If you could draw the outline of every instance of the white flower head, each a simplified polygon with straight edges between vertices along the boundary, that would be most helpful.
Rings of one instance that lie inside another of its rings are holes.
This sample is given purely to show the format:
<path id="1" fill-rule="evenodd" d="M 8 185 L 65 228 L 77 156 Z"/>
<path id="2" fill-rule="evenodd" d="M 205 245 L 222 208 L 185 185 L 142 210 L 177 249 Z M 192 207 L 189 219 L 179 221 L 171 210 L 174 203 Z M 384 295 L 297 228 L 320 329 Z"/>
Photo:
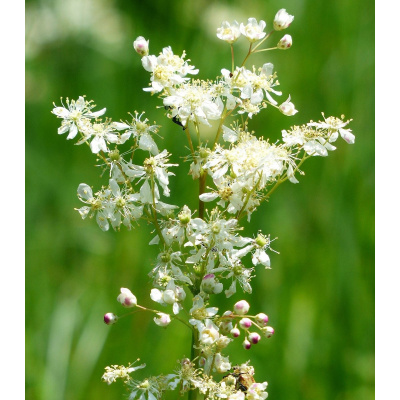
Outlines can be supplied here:
<path id="1" fill-rule="evenodd" d="M 259 24 L 255 18 L 249 18 L 247 23 L 245 26 L 242 22 L 240 25 L 240 30 L 241 34 L 247 38 L 251 43 L 255 42 L 265 37 L 266 33 L 264 31 L 266 25 L 265 21 L 261 20 L 260 20 Z"/>
<path id="2" fill-rule="evenodd" d="M 58 128 L 58 134 L 62 134 L 66 132 L 69 132 L 67 139 L 73 139 L 81 128 L 81 124 L 91 119 L 96 118 L 102 115 L 106 112 L 106 108 L 96 112 L 92 112 L 91 109 L 95 107 L 92 101 L 86 101 L 83 96 L 80 96 L 77 101 L 73 100 L 66 99 L 67 106 L 57 107 L 54 103 L 54 108 L 51 113 L 55 114 L 58 118 L 63 118 L 62 124 L 60 128 Z"/>
<path id="3" fill-rule="evenodd" d="M 114 382 L 118 379 L 122 379 L 126 382 L 128 382 L 131 378 L 129 374 L 139 369 L 145 368 L 146 364 L 139 365 L 133 368 L 131 363 L 128 367 L 115 365 L 105 367 L 106 372 L 103 374 L 102 379 L 109 385 Z"/>
<path id="4" fill-rule="evenodd" d="M 277 13 L 274 19 L 273 26 L 276 31 L 283 30 L 289 27 L 289 26 L 292 22 L 294 18 L 294 16 L 288 14 L 285 9 L 280 9 Z"/>
<path id="5" fill-rule="evenodd" d="M 231 25 L 228 21 L 223 21 L 220 28 L 217 29 L 217 36 L 218 38 L 227 42 L 231 44 L 237 40 L 240 36 L 241 35 L 240 28 L 239 24 L 235 19 Z"/>

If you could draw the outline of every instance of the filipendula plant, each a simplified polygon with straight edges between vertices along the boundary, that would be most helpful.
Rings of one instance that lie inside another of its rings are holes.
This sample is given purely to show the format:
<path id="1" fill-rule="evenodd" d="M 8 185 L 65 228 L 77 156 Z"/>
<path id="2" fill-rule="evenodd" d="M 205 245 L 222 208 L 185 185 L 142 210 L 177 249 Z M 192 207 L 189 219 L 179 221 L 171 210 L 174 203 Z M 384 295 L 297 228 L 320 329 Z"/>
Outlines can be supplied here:
<path id="1" fill-rule="evenodd" d="M 228 310 L 220 310 L 211 303 L 216 295 L 231 297 L 238 289 L 250 294 L 257 267 L 270 268 L 271 237 L 260 230 L 251 237 L 241 236 L 242 226 L 284 181 L 297 184 L 303 162 L 313 156 L 327 156 L 340 135 L 347 143 L 354 143 L 354 137 L 343 118 L 323 117 L 323 121 L 311 122 L 282 131 L 282 140 L 274 143 L 250 130 L 251 119 L 267 108 L 275 108 L 286 116 L 293 116 L 297 111 L 289 96 L 280 105 L 276 98 L 282 95 L 273 65 L 269 63 L 248 69 L 247 63 L 252 54 L 275 49 L 285 50 L 292 46 L 291 35 L 284 35 L 273 48 L 261 48 L 275 32 L 288 28 L 294 18 L 283 9 L 275 15 L 272 32 L 265 33 L 266 23 L 252 18 L 245 23 L 223 21 L 216 36 L 231 46 L 231 66 L 213 80 L 193 79 L 199 70 L 189 64 L 184 51 L 181 56 L 175 55 L 171 47 L 165 47 L 158 56 L 149 54 L 149 41 L 139 36 L 133 44 L 145 70 L 150 73 L 150 84 L 144 90 L 160 97 L 166 114 L 176 125 L 176 135 L 187 139 L 188 154 L 182 167 L 173 158 L 172 149 L 159 149 L 157 138 L 160 127 L 135 111 L 127 121 L 114 122 L 109 118 L 101 119 L 107 109 L 93 112 L 94 104 L 83 96 L 54 108 L 52 112 L 63 121 L 57 133 L 67 135 L 67 139 L 78 139 L 77 144 L 87 144 L 102 162 L 102 176 L 108 179 L 101 188 L 95 191 L 87 184 L 81 183 L 77 190 L 78 198 L 85 204 L 77 210 L 83 219 L 94 217 L 102 230 L 126 228 L 131 229 L 143 220 L 152 225 L 154 235 L 148 244 L 158 246 L 158 257 L 149 273 L 152 286 L 148 299 L 137 299 L 129 289 L 121 288 L 117 300 L 124 308 L 139 308 L 154 314 L 154 323 L 165 328 L 174 320 L 192 332 L 191 356 L 180 360 L 176 369 L 164 375 L 138 380 L 130 375 L 146 364 L 113 365 L 107 368 L 102 378 L 108 385 L 121 378 L 129 390 L 129 399 L 152 400 L 161 399 L 165 391 L 176 391 L 176 398 L 188 392 L 189 399 L 265 399 L 268 395 L 264 376 L 258 383 L 251 361 L 237 366 L 226 354 L 226 348 L 235 340 L 241 341 L 246 352 L 264 338 L 269 338 L 275 333 L 262 309 L 249 315 L 250 304 L 244 300 L 238 301 Z M 182 198 L 182 204 L 169 204 L 169 179 L 177 173 L 185 176 L 188 171 L 198 188 L 198 210 L 191 210 Z M 235 62 L 234 44 L 238 39 L 249 41 L 249 49 L 240 65 Z M 113 313 L 106 313 L 103 320 L 109 325 L 116 323 L 119 317 Z M 188 295 L 191 299 L 191 308 L 184 309 L 183 302 Z M 137 161 L 136 152 L 145 152 L 144 162 Z M 204 140 L 204 129 L 213 130 L 213 135 Z M 146 306 L 151 300 L 157 304 L 156 309 Z"/>

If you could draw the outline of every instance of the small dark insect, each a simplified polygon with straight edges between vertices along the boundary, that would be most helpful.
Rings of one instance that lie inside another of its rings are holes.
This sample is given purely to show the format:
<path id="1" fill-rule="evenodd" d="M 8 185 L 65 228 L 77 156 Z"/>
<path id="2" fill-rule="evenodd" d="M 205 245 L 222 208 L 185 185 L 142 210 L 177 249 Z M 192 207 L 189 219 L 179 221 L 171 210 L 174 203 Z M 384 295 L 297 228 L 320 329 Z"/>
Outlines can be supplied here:
<path id="1" fill-rule="evenodd" d="M 182 127 L 183 130 L 187 129 L 185 128 L 187 127 L 183 125 L 180 120 L 178 116 L 174 116 L 173 118 L 172 116 L 172 121 L 176 124 Z M 164 106 L 164 109 L 168 110 L 172 110 L 174 108 L 170 106 Z"/>
<path id="2" fill-rule="evenodd" d="M 173 122 L 182 127 L 183 130 L 187 129 L 186 128 L 181 122 L 179 118 L 176 116 L 175 115 L 172 119 Z"/>
<path id="3" fill-rule="evenodd" d="M 247 392 L 248 388 L 255 382 L 254 376 L 250 374 L 245 372 L 240 372 L 240 367 L 236 366 L 235 368 L 234 366 L 233 372 L 223 377 L 223 381 L 227 383 L 228 384 L 234 384 L 236 390 L 240 390 L 244 392 Z"/>
<path id="4" fill-rule="evenodd" d="M 229 74 L 229 77 L 233 78 L 231 77 L 233 77 L 233 73 L 231 71 Z"/>

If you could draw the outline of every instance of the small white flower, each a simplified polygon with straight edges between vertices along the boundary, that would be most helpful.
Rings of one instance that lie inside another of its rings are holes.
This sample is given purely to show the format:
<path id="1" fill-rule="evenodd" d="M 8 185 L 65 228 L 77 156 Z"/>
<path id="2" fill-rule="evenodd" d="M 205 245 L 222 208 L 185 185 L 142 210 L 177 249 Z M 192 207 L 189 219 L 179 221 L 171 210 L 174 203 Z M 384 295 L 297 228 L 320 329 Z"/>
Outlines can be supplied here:
<path id="1" fill-rule="evenodd" d="M 280 9 L 275 16 L 273 24 L 276 31 L 283 30 L 289 27 L 294 18 L 294 16 L 288 14 L 285 9 Z"/>
<path id="2" fill-rule="evenodd" d="M 81 127 L 82 122 L 88 121 L 89 119 L 96 118 L 102 115 L 106 112 L 106 108 L 96 112 L 91 112 L 91 110 L 94 106 L 91 101 L 85 101 L 84 97 L 80 96 L 77 101 L 73 100 L 69 101 L 69 99 L 66 99 L 67 107 L 57 107 L 54 103 L 55 108 L 51 112 L 58 117 L 63 119 L 61 127 L 58 130 L 58 134 L 62 134 L 66 132 L 69 132 L 67 139 L 73 139 L 77 134 Z"/>
<path id="3" fill-rule="evenodd" d="M 248 21 L 247 26 L 242 23 L 240 25 L 240 30 L 241 34 L 247 38 L 250 42 L 254 42 L 259 40 L 265 37 L 266 33 L 264 32 L 263 32 L 266 26 L 266 25 L 265 21 L 261 20 L 258 24 L 256 19 L 254 18 L 249 18 Z"/>
<path id="4" fill-rule="evenodd" d="M 217 37 L 222 40 L 227 41 L 225 42 L 231 43 L 235 42 L 239 37 L 241 34 L 239 25 L 237 21 L 235 20 L 231 25 L 228 21 L 223 21 L 220 28 L 217 29 Z"/>
<path id="5" fill-rule="evenodd" d="M 299 110 L 296 110 L 294 105 L 291 101 L 290 103 L 290 94 L 288 98 L 284 103 L 282 103 L 279 107 L 279 109 L 284 115 L 291 116 L 295 115 L 298 111 Z"/>
<path id="6" fill-rule="evenodd" d="M 229 358 L 228 356 L 224 357 L 219 353 L 218 353 L 216 354 L 215 355 L 214 362 L 214 366 L 217 372 L 220 373 L 224 373 L 228 371 L 232 368 L 230 361 L 229 363 Z"/>
<path id="7" fill-rule="evenodd" d="M 122 379 L 126 382 L 130 380 L 131 378 L 129 374 L 139 369 L 145 368 L 146 364 L 144 364 L 134 367 L 133 368 L 130 364 L 129 367 L 114 365 L 110 367 L 105 367 L 106 372 L 103 374 L 102 379 L 109 385 L 114 382 L 118 379 Z"/>

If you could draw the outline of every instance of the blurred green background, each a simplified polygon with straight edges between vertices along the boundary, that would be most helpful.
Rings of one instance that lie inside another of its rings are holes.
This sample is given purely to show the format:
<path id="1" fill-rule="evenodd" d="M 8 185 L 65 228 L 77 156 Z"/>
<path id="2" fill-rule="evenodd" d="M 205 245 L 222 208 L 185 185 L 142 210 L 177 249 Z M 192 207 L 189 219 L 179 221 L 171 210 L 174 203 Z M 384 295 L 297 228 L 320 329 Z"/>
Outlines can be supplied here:
<path id="1" fill-rule="evenodd" d="M 290 93 L 299 112 L 291 119 L 270 108 L 253 119 L 250 127 L 260 135 L 277 139 L 282 129 L 320 118 L 320 112 L 354 119 L 351 126 L 356 136 L 356 145 L 350 146 L 340 139 L 337 150 L 327 158 L 313 158 L 304 165 L 305 174 L 298 185 L 285 184 L 256 213 L 244 234 L 251 235 L 259 229 L 279 239 L 272 245 L 280 254 L 271 254 L 272 270 L 259 269 L 252 296 L 238 294 L 228 300 L 218 299 L 220 307 L 228 307 L 241 298 L 249 299 L 253 311 L 267 313 L 276 335 L 247 352 L 237 343 L 231 348 L 231 362 L 238 363 L 251 359 L 256 369 L 256 380 L 269 382 L 269 398 L 276 400 L 368 400 L 374 398 L 374 2 L 357 0 L 329 2 L 312 0 L 263 1 L 259 0 L 225 1 L 31 0 L 26 0 L 26 399 L 31 400 L 121 399 L 125 394 L 120 382 L 107 387 L 100 379 L 106 365 L 125 364 L 140 357 L 149 367 L 136 373 L 137 377 L 172 372 L 178 359 L 190 354 L 190 333 L 174 323 L 166 331 L 153 324 L 151 315 L 139 313 L 110 327 L 101 322 L 104 312 L 122 312 L 116 300 L 120 287 L 130 287 L 142 304 L 151 305 L 147 274 L 154 261 L 157 248 L 146 246 L 151 237 L 150 230 L 145 224 L 131 232 L 102 232 L 92 220 L 83 221 L 73 207 L 81 207 L 75 193 L 79 183 L 84 182 L 99 188 L 103 182 L 98 168 L 94 168 L 95 158 L 85 146 L 75 146 L 56 133 L 60 122 L 50 113 L 53 100 L 58 104 L 60 97 L 76 98 L 84 94 L 115 120 L 125 119 L 128 112 L 145 110 L 148 118 L 162 125 L 163 146 L 175 153 L 172 162 L 179 162 L 186 150 L 174 146 L 184 140 L 181 129 L 165 118 L 158 99 L 142 91 L 149 79 L 132 47 L 133 40 L 140 35 L 150 39 L 150 53 L 156 54 L 170 44 L 178 55 L 184 48 L 203 79 L 216 77 L 222 67 L 230 67 L 229 46 L 216 38 L 215 32 L 222 20 L 247 21 L 248 16 L 265 20 L 270 28 L 276 12 L 283 7 L 296 18 L 287 32 L 294 38 L 291 50 L 262 53 L 249 60 L 258 65 L 267 62 L 275 63 L 284 96 Z M 184 204 L 183 198 L 192 196 L 193 184 L 190 176 L 180 174 L 172 179 L 172 203 Z M 273 35 L 272 44 L 280 38 L 280 33 Z"/>

